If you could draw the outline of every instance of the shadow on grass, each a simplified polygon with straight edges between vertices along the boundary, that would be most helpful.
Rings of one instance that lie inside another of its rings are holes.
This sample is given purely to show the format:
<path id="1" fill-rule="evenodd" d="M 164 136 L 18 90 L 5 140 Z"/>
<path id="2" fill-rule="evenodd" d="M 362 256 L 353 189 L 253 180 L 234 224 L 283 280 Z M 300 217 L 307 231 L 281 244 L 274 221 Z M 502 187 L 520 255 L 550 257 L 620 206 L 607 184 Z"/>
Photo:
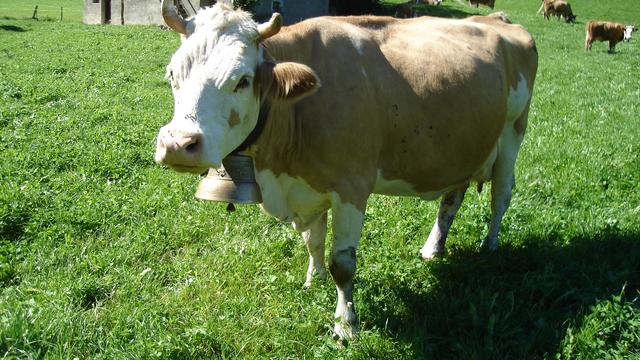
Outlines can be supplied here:
<path id="1" fill-rule="evenodd" d="M 378 328 L 385 328 L 395 340 L 411 343 L 416 354 L 426 358 L 450 358 L 454 359 L 489 358 L 541 358 L 558 352 L 568 324 L 598 301 L 620 294 L 626 282 L 626 294 L 635 297 L 640 286 L 640 234 L 609 232 L 598 235 L 573 238 L 568 245 L 559 247 L 550 245 L 555 238 L 529 238 L 523 248 L 510 248 L 508 244 L 494 254 L 467 252 L 457 253 L 445 259 L 435 261 L 427 265 L 436 282 L 418 278 L 403 280 L 382 278 L 377 286 L 387 287 L 386 291 L 391 293 L 386 300 L 394 299 L 393 305 L 374 304 L 364 318 L 370 318 Z M 374 296 L 363 301 L 379 302 Z"/>
<path id="2" fill-rule="evenodd" d="M 18 26 L 12 25 L 0 25 L 0 30 L 10 31 L 17 32 L 24 32 L 27 31 L 23 28 Z"/>

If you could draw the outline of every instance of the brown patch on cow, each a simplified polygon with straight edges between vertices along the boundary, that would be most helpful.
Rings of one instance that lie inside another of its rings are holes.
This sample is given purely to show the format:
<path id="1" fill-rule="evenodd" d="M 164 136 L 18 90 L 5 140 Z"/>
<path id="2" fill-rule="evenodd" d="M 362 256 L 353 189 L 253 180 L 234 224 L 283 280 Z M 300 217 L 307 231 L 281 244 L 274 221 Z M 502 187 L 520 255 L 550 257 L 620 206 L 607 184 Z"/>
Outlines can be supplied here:
<path id="1" fill-rule="evenodd" d="M 240 118 L 239 114 L 236 110 L 232 109 L 228 119 L 228 123 L 230 128 L 232 128 L 236 126 L 240 123 Z"/>
<path id="2" fill-rule="evenodd" d="M 275 100 L 263 132 L 256 144 L 255 158 L 256 171 L 269 170 L 277 176 L 283 174 L 303 180 L 319 193 L 336 192 L 342 201 L 363 210 L 379 173 L 385 180 L 401 180 L 413 185 L 417 192 L 428 193 L 467 182 L 491 154 L 506 124 L 508 88 L 517 88 L 520 76 L 524 76 L 529 88 L 533 88 L 537 66 L 537 57 L 531 35 L 519 25 L 508 24 L 498 16 L 486 17 L 477 16 L 463 20 L 436 20 L 425 17 L 402 21 L 383 16 L 370 26 L 371 17 L 327 17 L 310 19 L 288 27 L 265 42 L 273 61 L 302 63 L 313 69 L 325 84 L 315 94 L 295 103 Z M 464 39 L 464 47 L 453 41 L 432 41 L 440 35 L 444 38 Z M 344 39 L 345 34 L 360 41 L 357 47 Z M 423 71 L 432 66 L 439 71 Z"/>
<path id="3" fill-rule="evenodd" d="M 610 52 L 614 50 L 617 43 L 621 42 L 624 37 L 624 25 L 620 23 L 616 23 L 604 21 L 590 21 L 585 25 L 586 29 L 585 50 L 591 50 L 592 43 L 595 41 L 609 41 L 609 50 Z"/>

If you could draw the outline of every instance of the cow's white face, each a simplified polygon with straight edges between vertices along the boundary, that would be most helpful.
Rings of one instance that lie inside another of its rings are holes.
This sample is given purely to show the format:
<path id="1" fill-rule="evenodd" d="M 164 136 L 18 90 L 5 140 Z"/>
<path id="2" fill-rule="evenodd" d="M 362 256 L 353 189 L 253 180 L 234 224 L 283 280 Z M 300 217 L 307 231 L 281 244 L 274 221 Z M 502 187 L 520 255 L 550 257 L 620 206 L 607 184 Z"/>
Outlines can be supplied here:
<path id="1" fill-rule="evenodd" d="M 632 25 L 627 25 L 628 26 L 625 26 L 624 36 L 623 40 L 629 42 L 632 36 L 632 33 L 638 30 L 638 28 Z"/>
<path id="2" fill-rule="evenodd" d="M 279 63 L 266 59 L 265 51 L 259 42 L 279 32 L 282 17 L 276 13 L 269 22 L 261 25 L 256 24 L 248 13 L 233 9 L 229 1 L 220 0 L 215 6 L 200 11 L 193 20 L 186 21 L 178 15 L 170 0 L 163 0 L 163 16 L 170 27 L 183 34 L 183 42 L 172 58 L 167 68 L 167 75 L 172 85 L 174 100 L 174 112 L 172 120 L 160 129 L 157 140 L 155 160 L 178 171 L 201 173 L 210 167 L 219 168 L 223 159 L 242 144 L 256 126 L 261 102 L 266 101 L 295 100 L 312 93 L 320 84 L 315 72 L 305 65 L 289 62 Z"/>
<path id="3" fill-rule="evenodd" d="M 220 0 L 215 6 L 200 11 L 193 20 L 184 20 L 177 13 L 170 0 L 162 0 L 163 16 L 167 25 L 183 35 L 183 42 L 167 67 L 167 76 L 171 82 L 174 100 L 173 120 L 161 128 L 158 135 L 155 158 L 156 162 L 167 165 L 175 170 L 202 174 L 207 168 L 220 166 L 223 158 L 239 147 L 254 129 L 257 123 L 261 101 L 294 101 L 310 94 L 319 87 L 319 81 L 315 73 L 306 65 L 288 62 L 280 63 L 265 59 L 265 51 L 260 42 L 280 31 L 282 17 L 275 13 L 269 22 L 259 25 L 252 20 L 250 14 L 233 8 L 229 1 Z"/>
<path id="4" fill-rule="evenodd" d="M 257 41 L 258 36 L 257 25 L 246 13 L 227 9 L 222 5 L 200 12 L 191 25 L 191 31 L 173 56 L 167 68 L 167 76 L 171 83 L 174 99 L 174 112 L 172 120 L 159 131 L 155 158 L 157 162 L 166 164 L 179 171 L 201 172 L 210 167 L 219 167 L 223 158 L 241 144 L 255 126 L 259 110 L 259 97 L 253 86 L 256 70 L 262 59 Z"/>

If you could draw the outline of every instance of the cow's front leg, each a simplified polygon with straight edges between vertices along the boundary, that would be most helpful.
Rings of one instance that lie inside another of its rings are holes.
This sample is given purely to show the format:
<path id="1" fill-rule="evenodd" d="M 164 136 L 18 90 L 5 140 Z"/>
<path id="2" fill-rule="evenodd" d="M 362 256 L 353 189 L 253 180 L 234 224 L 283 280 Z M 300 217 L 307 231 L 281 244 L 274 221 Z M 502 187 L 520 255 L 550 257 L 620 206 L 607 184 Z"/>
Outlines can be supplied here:
<path id="1" fill-rule="evenodd" d="M 326 271 L 324 263 L 325 241 L 327 229 L 327 213 L 325 212 L 315 220 L 313 222 L 307 230 L 302 233 L 309 255 L 309 262 L 304 285 L 305 288 L 310 288 L 312 279 L 314 272 L 322 280 L 326 279 Z"/>
<path id="2" fill-rule="evenodd" d="M 359 208 L 349 203 L 338 202 L 332 205 L 333 217 L 332 227 L 334 235 L 331 256 L 329 264 L 329 269 L 337 289 L 337 304 L 335 314 L 335 322 L 334 331 L 337 338 L 342 339 L 349 339 L 354 338 L 358 330 L 358 320 L 353 302 L 353 280 L 356 270 L 356 253 L 364 219 L 364 204 Z"/>
<path id="3" fill-rule="evenodd" d="M 456 215 L 462 203 L 467 186 L 466 184 L 465 186 L 445 194 L 442 198 L 437 218 L 426 242 L 419 253 L 422 258 L 426 260 L 430 260 L 436 256 L 444 253 L 446 240 L 449 230 Z"/>

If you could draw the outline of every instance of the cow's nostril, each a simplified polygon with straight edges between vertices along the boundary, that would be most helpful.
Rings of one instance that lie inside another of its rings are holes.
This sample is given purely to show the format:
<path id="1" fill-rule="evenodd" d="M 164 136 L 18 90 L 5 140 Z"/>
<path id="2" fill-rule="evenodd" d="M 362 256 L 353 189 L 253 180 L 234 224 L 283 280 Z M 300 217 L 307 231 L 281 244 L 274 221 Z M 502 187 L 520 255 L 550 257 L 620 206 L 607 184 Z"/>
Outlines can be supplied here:
<path id="1" fill-rule="evenodd" d="M 192 154 L 198 151 L 199 150 L 200 142 L 196 139 L 195 141 L 189 144 L 185 147 L 185 151 Z"/>

